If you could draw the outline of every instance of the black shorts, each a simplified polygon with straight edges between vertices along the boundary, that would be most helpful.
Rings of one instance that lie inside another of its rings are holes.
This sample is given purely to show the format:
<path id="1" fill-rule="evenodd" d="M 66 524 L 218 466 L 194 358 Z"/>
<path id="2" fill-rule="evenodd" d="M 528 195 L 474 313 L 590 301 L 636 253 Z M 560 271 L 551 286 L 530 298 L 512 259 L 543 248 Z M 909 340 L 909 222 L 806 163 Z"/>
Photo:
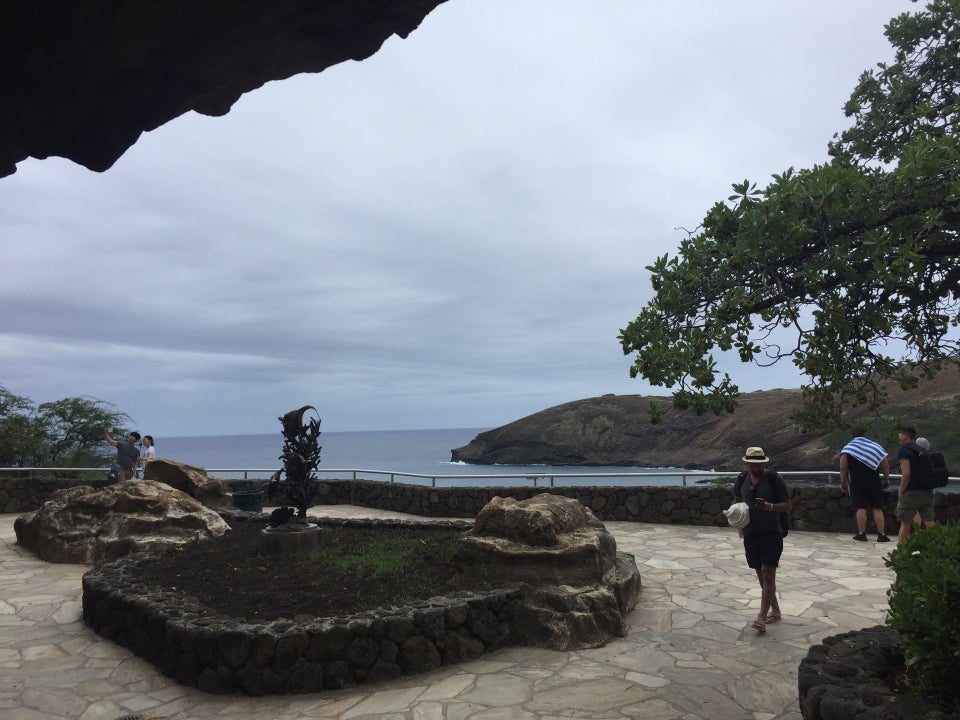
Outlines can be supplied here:
<path id="1" fill-rule="evenodd" d="M 854 509 L 868 509 L 882 508 L 884 504 L 882 488 L 882 484 L 879 476 L 871 478 L 855 477 L 851 475 L 850 479 L 851 489 L 851 504 Z"/>
<path id="2" fill-rule="evenodd" d="M 762 566 L 777 567 L 783 550 L 783 540 L 778 531 L 744 534 L 744 549 L 748 566 L 753 569 L 758 569 Z"/>

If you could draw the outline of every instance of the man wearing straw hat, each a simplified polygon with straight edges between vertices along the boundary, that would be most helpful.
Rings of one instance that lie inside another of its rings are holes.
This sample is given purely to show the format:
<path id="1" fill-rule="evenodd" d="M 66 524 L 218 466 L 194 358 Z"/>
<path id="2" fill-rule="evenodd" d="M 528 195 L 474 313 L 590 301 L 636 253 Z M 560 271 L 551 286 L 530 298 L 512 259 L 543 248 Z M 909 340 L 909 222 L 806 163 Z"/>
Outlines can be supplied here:
<path id="1" fill-rule="evenodd" d="M 792 502 L 785 482 L 778 473 L 765 469 L 769 460 L 761 447 L 748 447 L 742 459 L 746 464 L 746 471 L 738 479 L 735 489 L 735 502 L 745 502 L 749 508 L 750 523 L 743 529 L 744 550 L 748 566 L 755 570 L 761 587 L 761 600 L 759 613 L 750 627 L 764 634 L 767 624 L 779 621 L 782 615 L 776 595 L 776 572 L 783 549 L 783 538 L 779 513 L 788 513 L 792 508 Z"/>

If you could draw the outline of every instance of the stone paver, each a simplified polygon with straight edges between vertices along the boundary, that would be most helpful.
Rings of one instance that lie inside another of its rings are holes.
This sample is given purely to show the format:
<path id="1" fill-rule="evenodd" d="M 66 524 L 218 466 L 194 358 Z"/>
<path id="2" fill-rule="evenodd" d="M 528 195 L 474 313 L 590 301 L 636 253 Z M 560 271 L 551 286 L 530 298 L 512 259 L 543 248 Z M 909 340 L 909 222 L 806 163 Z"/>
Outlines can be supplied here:
<path id="1" fill-rule="evenodd" d="M 394 720 L 534 720 L 639 718 L 733 720 L 799 720 L 796 667 L 810 646 L 828 636 L 882 623 L 887 609 L 886 592 L 892 576 L 882 561 L 892 546 L 853 542 L 848 534 L 790 532 L 778 577 L 784 619 L 761 636 L 747 628 L 759 605 L 759 586 L 743 560 L 741 543 L 732 529 L 607 522 L 621 550 L 635 554 L 643 582 L 638 607 L 629 617 L 629 634 L 600 648 L 565 653 L 533 648 L 507 648 L 470 663 L 379 684 L 317 694 L 253 698 L 209 695 L 175 684 L 146 662 L 92 633 L 80 619 L 81 578 L 86 566 L 47 564 L 15 544 L 12 515 L 0 515 L 0 720 L 112 720 L 131 715 L 153 720 L 247 719 L 304 720 L 327 718 Z M 404 517 L 399 514 L 354 507 L 332 506 L 311 509 L 313 513 L 341 517 Z"/>

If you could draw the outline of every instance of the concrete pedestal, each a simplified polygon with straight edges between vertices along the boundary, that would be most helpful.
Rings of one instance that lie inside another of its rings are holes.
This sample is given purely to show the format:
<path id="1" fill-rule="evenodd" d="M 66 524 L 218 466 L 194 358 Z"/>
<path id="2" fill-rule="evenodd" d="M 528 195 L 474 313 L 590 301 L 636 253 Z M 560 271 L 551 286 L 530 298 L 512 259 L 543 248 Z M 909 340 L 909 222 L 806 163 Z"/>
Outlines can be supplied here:
<path id="1" fill-rule="evenodd" d="M 264 553 L 268 555 L 276 555 L 284 553 L 307 551 L 319 548 L 321 544 L 321 528 L 315 524 L 290 523 L 274 528 L 269 528 L 262 531 L 261 536 L 261 543 Z"/>

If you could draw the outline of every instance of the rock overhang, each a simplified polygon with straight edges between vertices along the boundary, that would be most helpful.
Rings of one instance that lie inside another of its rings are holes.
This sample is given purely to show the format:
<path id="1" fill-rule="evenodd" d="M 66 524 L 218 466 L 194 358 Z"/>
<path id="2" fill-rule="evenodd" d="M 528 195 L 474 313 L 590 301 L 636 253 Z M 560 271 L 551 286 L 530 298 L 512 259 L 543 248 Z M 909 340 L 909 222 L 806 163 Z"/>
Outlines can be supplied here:
<path id="1" fill-rule="evenodd" d="M 118 3 L 113 0 L 86 0 L 81 3 L 49 3 L 32 0 L 2 0 L 0 8 L 0 177 L 12 174 L 21 160 L 61 156 L 95 171 L 106 171 L 145 133 L 189 111 L 214 116 L 225 115 L 240 97 L 272 80 L 281 80 L 305 72 L 319 72 L 347 60 L 362 60 L 376 53 L 390 36 L 407 37 L 442 0 L 276 0 L 267 4 L 259 0 L 239 0 L 229 3 L 199 3 L 188 0 Z"/>

